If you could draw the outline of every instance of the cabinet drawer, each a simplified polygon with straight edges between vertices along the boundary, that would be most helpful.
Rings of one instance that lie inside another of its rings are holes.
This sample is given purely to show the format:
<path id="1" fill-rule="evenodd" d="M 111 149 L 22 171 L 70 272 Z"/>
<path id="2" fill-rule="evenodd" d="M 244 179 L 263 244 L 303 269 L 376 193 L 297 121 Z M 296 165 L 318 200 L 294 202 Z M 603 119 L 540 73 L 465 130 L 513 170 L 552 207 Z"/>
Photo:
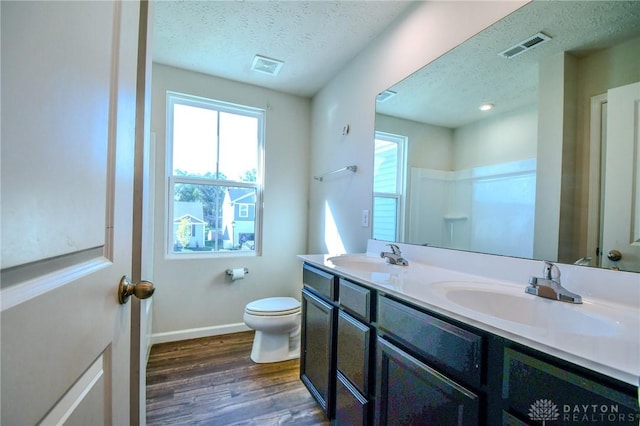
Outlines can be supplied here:
<path id="1" fill-rule="evenodd" d="M 371 329 L 343 311 L 340 311 L 338 319 L 337 358 L 337 367 L 358 389 L 363 395 L 369 395 L 371 342 Z"/>
<path id="2" fill-rule="evenodd" d="M 409 306 L 381 296 L 378 300 L 378 330 L 390 336 L 409 349 L 415 352 L 430 364 L 436 366 L 474 386 L 481 386 L 481 364 L 483 345 L 482 337 L 436 318 Z"/>
<path id="3" fill-rule="evenodd" d="M 339 302 L 341 307 L 367 322 L 371 322 L 372 318 L 371 311 L 371 303 L 372 291 L 364 287 L 341 278 L 339 281 Z"/>
<path id="4" fill-rule="evenodd" d="M 552 420 L 553 425 L 575 425 L 584 422 L 594 422 L 591 424 L 636 424 L 639 417 L 637 395 L 624 393 L 603 384 L 507 347 L 504 353 L 504 368 L 502 390 L 502 396 L 508 405 L 508 411 L 524 419 L 532 419 L 537 421 Z"/>
<path id="5" fill-rule="evenodd" d="M 369 418 L 370 406 L 368 400 L 361 395 L 341 373 L 337 373 L 336 402 L 335 425 L 356 426 L 367 426 L 370 422 Z"/>
<path id="6" fill-rule="evenodd" d="M 313 289 L 317 293 L 327 298 L 331 301 L 335 301 L 337 297 L 336 278 L 335 276 L 331 274 L 306 264 L 303 264 L 303 281 L 304 285 Z"/>

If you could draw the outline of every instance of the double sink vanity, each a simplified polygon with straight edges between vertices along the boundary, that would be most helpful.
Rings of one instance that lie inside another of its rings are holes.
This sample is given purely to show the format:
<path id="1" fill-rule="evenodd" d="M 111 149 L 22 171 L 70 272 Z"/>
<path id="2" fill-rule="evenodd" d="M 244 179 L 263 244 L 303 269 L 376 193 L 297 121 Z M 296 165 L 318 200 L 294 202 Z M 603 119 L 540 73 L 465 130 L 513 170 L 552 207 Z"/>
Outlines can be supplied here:
<path id="1" fill-rule="evenodd" d="M 390 249 L 382 242 L 370 239 L 366 254 L 298 256 L 303 261 L 301 379 L 334 424 L 350 425 L 423 424 L 452 425 L 622 424 L 637 425 L 640 420 L 638 387 L 640 383 L 640 286 L 636 274 L 620 272 L 620 280 L 610 280 L 611 272 L 561 264 L 562 285 L 581 297 L 578 303 L 568 303 L 527 293 L 530 277 L 541 277 L 544 262 L 400 244 L 405 266 L 379 256 Z"/>

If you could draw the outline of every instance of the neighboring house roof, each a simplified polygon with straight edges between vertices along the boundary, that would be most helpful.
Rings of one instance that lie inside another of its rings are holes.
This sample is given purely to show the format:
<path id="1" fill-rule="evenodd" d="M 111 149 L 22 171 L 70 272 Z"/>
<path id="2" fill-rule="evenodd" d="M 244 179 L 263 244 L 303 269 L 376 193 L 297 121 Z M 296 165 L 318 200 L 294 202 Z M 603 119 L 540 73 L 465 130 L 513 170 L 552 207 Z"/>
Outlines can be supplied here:
<path id="1" fill-rule="evenodd" d="M 173 215 L 175 219 L 174 222 L 178 222 L 186 216 L 190 216 L 194 222 L 200 223 L 204 223 L 203 216 L 204 216 L 203 205 L 201 202 L 195 201 L 188 202 L 184 201 L 175 201 L 174 206 Z"/>
<path id="2" fill-rule="evenodd" d="M 228 190 L 229 198 L 231 203 L 241 203 L 254 204 L 256 201 L 256 194 L 254 188 L 229 188 Z"/>
<path id="3" fill-rule="evenodd" d="M 180 223 L 184 218 L 188 218 L 190 219 L 190 223 L 195 224 L 205 224 L 205 222 L 201 219 L 195 217 L 189 214 L 187 214 L 174 219 L 174 223 Z"/>

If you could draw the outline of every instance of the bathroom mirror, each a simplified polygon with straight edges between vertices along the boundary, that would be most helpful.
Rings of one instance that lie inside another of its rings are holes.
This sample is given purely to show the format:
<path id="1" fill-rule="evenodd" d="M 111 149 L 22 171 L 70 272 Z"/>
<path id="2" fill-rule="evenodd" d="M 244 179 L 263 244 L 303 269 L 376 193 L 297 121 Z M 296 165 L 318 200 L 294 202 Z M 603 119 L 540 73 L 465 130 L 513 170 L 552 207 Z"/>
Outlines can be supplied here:
<path id="1" fill-rule="evenodd" d="M 640 94 L 640 89 L 630 84 L 640 82 L 640 2 L 544 1 L 531 2 L 377 96 L 372 238 L 503 255 L 640 272 L 640 196 L 632 194 L 640 188 L 640 172 L 632 164 L 640 159 L 628 159 L 632 167 L 625 171 L 609 164 L 609 172 L 624 177 L 616 192 L 623 194 L 623 206 L 611 200 L 604 186 L 607 136 L 608 90 L 624 86 Z M 622 242 L 606 242 L 607 225 L 611 220 L 626 223 L 633 238 Z M 615 260 L 614 248 L 622 252 L 622 260 Z M 486 103 L 493 108 L 484 111 L 479 108 Z"/>

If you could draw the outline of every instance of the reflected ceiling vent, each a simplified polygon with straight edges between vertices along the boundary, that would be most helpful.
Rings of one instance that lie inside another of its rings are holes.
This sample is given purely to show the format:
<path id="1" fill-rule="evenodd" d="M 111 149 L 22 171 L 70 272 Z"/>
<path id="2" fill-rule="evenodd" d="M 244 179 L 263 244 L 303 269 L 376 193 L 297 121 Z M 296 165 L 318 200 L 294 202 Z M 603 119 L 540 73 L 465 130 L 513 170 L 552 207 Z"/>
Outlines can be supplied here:
<path id="1" fill-rule="evenodd" d="M 510 59 L 514 57 L 532 49 L 552 39 L 550 37 L 540 32 L 522 41 L 498 54 L 505 58 Z"/>
<path id="2" fill-rule="evenodd" d="M 251 67 L 252 70 L 258 72 L 275 76 L 278 74 L 284 62 L 258 55 L 255 55 Z"/>
<path id="3" fill-rule="evenodd" d="M 391 90 L 386 90 L 377 95 L 376 100 L 378 102 L 383 102 L 387 100 L 396 95 L 396 92 L 390 91 Z"/>

